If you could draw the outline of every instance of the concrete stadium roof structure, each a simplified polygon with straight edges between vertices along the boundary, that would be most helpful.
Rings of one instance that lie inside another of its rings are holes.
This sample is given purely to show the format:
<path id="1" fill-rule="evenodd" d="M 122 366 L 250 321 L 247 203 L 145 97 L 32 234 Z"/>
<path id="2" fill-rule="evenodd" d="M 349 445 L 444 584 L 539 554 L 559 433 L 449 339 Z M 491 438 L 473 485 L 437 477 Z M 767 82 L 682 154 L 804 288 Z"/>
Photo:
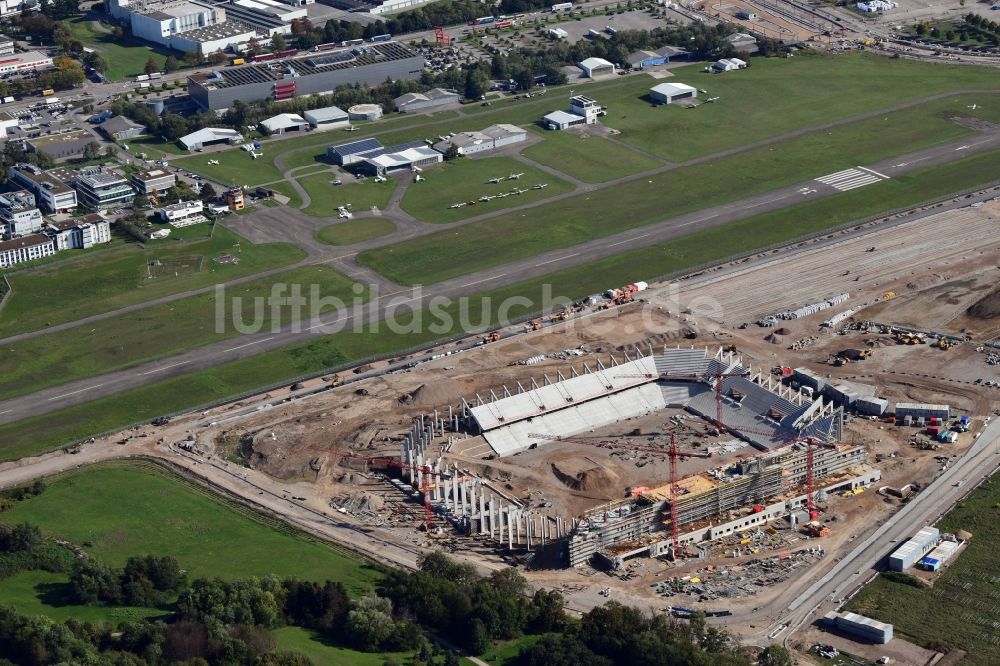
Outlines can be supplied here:
<path id="1" fill-rule="evenodd" d="M 471 415 L 486 441 L 498 456 L 508 456 L 548 441 L 530 434 L 570 436 L 670 407 L 683 408 L 709 420 L 715 420 L 717 399 L 714 385 L 716 372 L 747 372 L 732 355 L 719 352 L 713 357 L 704 349 L 667 348 L 658 353 L 619 362 L 612 357 L 610 366 L 584 367 L 585 372 L 566 377 L 558 373 L 557 380 L 540 386 L 532 382 L 532 388 L 485 401 L 478 396 L 477 404 L 470 407 Z M 824 404 L 822 399 L 808 400 L 780 385 L 772 385 L 770 377 L 723 377 L 723 421 L 735 434 L 759 449 L 766 451 L 786 446 L 796 437 L 811 435 L 825 441 L 840 440 L 843 411 Z M 660 376 L 667 373 L 677 375 L 677 379 L 661 380 Z"/>

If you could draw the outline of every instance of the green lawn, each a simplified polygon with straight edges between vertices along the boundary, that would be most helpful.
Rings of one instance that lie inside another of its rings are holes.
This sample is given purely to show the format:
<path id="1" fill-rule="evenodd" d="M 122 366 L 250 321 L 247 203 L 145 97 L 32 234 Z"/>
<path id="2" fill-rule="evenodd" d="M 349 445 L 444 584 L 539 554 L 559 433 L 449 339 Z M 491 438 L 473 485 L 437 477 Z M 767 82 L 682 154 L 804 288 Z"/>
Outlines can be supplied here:
<path id="1" fill-rule="evenodd" d="M 354 212 L 368 212 L 373 206 L 383 210 L 388 204 L 397 185 L 397 181 L 391 177 L 379 184 L 372 178 L 366 178 L 363 182 L 349 176 L 340 178 L 344 184 L 337 186 L 332 183 L 337 179 L 331 171 L 296 178 L 310 196 L 311 204 L 302 211 L 307 214 L 322 217 L 337 217 L 337 207 L 351 204 Z"/>
<path id="2" fill-rule="evenodd" d="M 342 582 L 353 593 L 367 593 L 381 574 L 358 554 L 314 540 L 282 522 L 246 508 L 238 502 L 226 500 L 152 462 L 132 461 L 77 469 L 49 480 L 48 488 L 42 494 L 20 502 L 3 516 L 6 524 L 26 521 L 40 526 L 45 534 L 67 539 L 109 565 L 122 566 L 128 557 L 150 554 L 174 556 L 192 579 L 216 577 L 226 579 L 270 574 L 316 581 L 332 580 Z"/>
<path id="3" fill-rule="evenodd" d="M 287 182 L 283 182 L 274 184 L 266 186 L 270 189 L 289 198 L 287 206 L 293 208 L 298 208 L 302 203 L 301 198 L 297 191 L 293 188 L 291 184 Z"/>
<path id="4" fill-rule="evenodd" d="M 708 91 L 698 97 L 719 97 L 719 102 L 692 109 L 671 105 L 654 107 L 645 95 L 657 81 L 643 77 L 632 83 L 627 93 L 607 99 L 596 97 L 609 110 L 602 122 L 621 131 L 620 140 L 673 161 L 683 161 L 781 134 L 948 91 L 986 88 L 1000 90 L 1000 80 L 979 68 L 943 67 L 901 59 L 889 59 L 865 54 L 843 55 L 813 55 L 784 59 L 753 58 L 749 69 L 719 74 L 703 73 L 699 64 L 673 70 L 673 79 Z M 977 94 L 980 105 L 997 96 Z"/>
<path id="5" fill-rule="evenodd" d="M 545 284 L 554 293 L 573 299 L 603 290 L 606 286 L 673 274 L 773 244 L 777 244 L 995 180 L 1000 170 L 1000 151 L 953 163 L 777 212 L 757 216 L 729 225 L 554 273 L 485 294 L 472 295 L 468 302 L 475 304 L 488 295 L 494 304 L 514 296 L 528 297 L 528 305 L 510 313 L 511 318 L 536 312 Z M 90 436 L 169 413 L 178 412 L 271 385 L 382 355 L 395 355 L 459 331 L 454 321 L 435 331 L 424 325 L 418 332 L 398 333 L 383 327 L 380 332 L 344 332 L 189 374 L 54 412 L 0 426 L 0 459 L 13 459 L 46 451 Z M 466 319 L 479 327 L 491 324 L 492 318 L 473 310 Z"/>
<path id="6" fill-rule="evenodd" d="M 156 160 L 163 159 L 170 161 L 183 155 L 182 150 L 178 147 L 176 143 L 164 141 L 161 137 L 142 136 L 120 142 L 123 147 L 127 146 L 129 151 L 134 154 L 145 153 L 148 159 L 152 159 Z"/>
<path id="7" fill-rule="evenodd" d="M 480 655 L 480 658 L 493 666 L 513 666 L 519 651 L 523 648 L 533 645 L 541 639 L 544 635 L 526 635 L 510 641 L 504 641 L 496 643 L 488 650 L 484 654 Z"/>
<path id="8" fill-rule="evenodd" d="M 426 181 L 410 184 L 401 202 L 402 209 L 425 222 L 447 223 L 530 203 L 568 192 L 574 189 L 570 184 L 539 169 L 509 157 L 488 157 L 484 158 L 462 158 L 425 170 Z M 480 196 L 494 196 L 508 192 L 506 197 L 484 202 L 479 202 Z M 450 208 L 454 203 L 475 203 L 459 208 Z M 519 173 L 523 174 L 518 180 L 509 180 L 508 176 Z M 535 184 L 548 184 L 544 189 L 531 189 Z M 503 179 L 498 183 L 486 182 L 495 176 Z M 520 189 L 522 194 L 510 194 Z"/>
<path id="9" fill-rule="evenodd" d="M 357 260 L 401 284 L 430 284 L 457 276 L 658 222 L 667 218 L 727 203 L 853 166 L 897 155 L 970 134 L 969 130 L 939 116 L 940 107 L 930 104 L 825 131 L 810 133 L 794 139 L 617 185 L 613 191 L 583 193 L 564 200 L 360 253 Z"/>
<path id="10" fill-rule="evenodd" d="M 254 245 L 218 224 L 211 239 L 190 243 L 177 241 L 176 236 L 185 236 L 187 229 L 176 230 L 170 239 L 155 243 L 145 250 L 134 245 L 86 255 L 33 270 L 7 272 L 13 291 L 10 300 L 0 313 L 0 336 L 8 336 L 116 309 L 187 290 L 200 288 L 294 263 L 306 258 L 305 251 L 288 244 Z M 212 260 L 226 253 L 238 255 L 239 264 L 221 264 Z M 148 263 L 157 260 L 163 265 L 150 267 Z"/>
<path id="11" fill-rule="evenodd" d="M 860 591 L 847 605 L 847 609 L 893 624 L 897 635 L 929 648 L 945 646 L 963 649 L 968 653 L 962 663 L 975 666 L 1000 663 L 1000 647 L 991 642 L 997 635 L 995 627 L 1000 620 L 1000 607 L 997 602 L 997 582 L 1000 578 L 1000 561 L 997 557 L 1000 540 L 996 525 L 1000 515 L 1000 479 L 993 477 L 944 517 L 938 526 L 942 532 L 953 532 L 962 529 L 972 533 L 973 537 L 964 551 L 946 567 L 931 589 L 919 588 L 880 577 Z"/>
<path id="12" fill-rule="evenodd" d="M 127 36 L 117 40 L 110 34 L 111 26 L 104 25 L 108 32 L 103 31 L 95 27 L 93 22 L 78 17 L 59 22 L 68 28 L 73 38 L 81 42 L 85 47 L 89 47 L 101 52 L 110 67 L 104 74 L 111 81 L 129 79 L 143 73 L 146 62 L 152 56 L 159 66 L 161 72 L 166 56 L 166 50 L 139 39 Z"/>
<path id="13" fill-rule="evenodd" d="M 171 355 L 214 342 L 289 324 L 297 318 L 305 319 L 333 308 L 323 305 L 323 298 L 335 297 L 350 305 L 354 296 L 352 281 L 329 267 L 309 266 L 227 288 L 221 305 L 215 291 L 185 298 L 74 328 L 38 336 L 6 345 L 0 360 L 0 373 L 6 380 L 0 390 L 0 399 L 26 394 L 51 386 Z M 287 298 L 292 292 L 295 284 L 306 301 L 298 313 L 288 306 L 272 307 L 271 297 Z M 88 350 L 86 354 L 79 353 L 81 344 Z"/>
<path id="14" fill-rule="evenodd" d="M 0 579 L 0 596 L 5 604 L 12 606 L 20 613 L 28 615 L 45 615 L 57 621 L 72 619 L 91 622 L 105 622 L 113 624 L 130 620 L 162 615 L 163 611 L 158 609 L 134 607 L 116 607 L 77 605 L 68 601 L 68 575 L 37 570 L 22 572 L 4 579 Z"/>
<path id="15" fill-rule="evenodd" d="M 391 221 L 380 218 L 369 218 L 371 219 L 353 220 L 336 223 L 321 229 L 316 233 L 316 238 L 322 242 L 337 246 L 348 245 L 381 237 L 391 234 L 396 230 L 396 226 Z"/>
<path id="16" fill-rule="evenodd" d="M 599 183 L 657 168 L 664 164 L 645 155 L 611 140 L 596 136 L 587 136 L 583 137 L 571 132 L 547 131 L 541 134 L 544 140 L 525 149 L 522 154 L 527 157 L 588 183 Z"/>
<path id="17" fill-rule="evenodd" d="M 365 653 L 356 651 L 333 644 L 317 632 L 299 627 L 287 626 L 274 631 L 277 650 L 294 651 L 307 655 L 315 665 L 332 664 L 351 666 L 381 666 L 390 655 L 395 657 L 400 663 L 405 663 L 414 653 Z"/>
<path id="18" fill-rule="evenodd" d="M 256 150 L 262 157 L 254 159 L 251 153 L 240 148 L 182 155 L 171 160 L 171 164 L 228 186 L 237 186 L 252 187 L 268 182 L 282 180 L 282 175 L 276 167 L 273 160 L 278 151 L 279 144 L 264 144 L 263 148 Z M 209 164 L 209 160 L 218 161 L 218 164 Z"/>

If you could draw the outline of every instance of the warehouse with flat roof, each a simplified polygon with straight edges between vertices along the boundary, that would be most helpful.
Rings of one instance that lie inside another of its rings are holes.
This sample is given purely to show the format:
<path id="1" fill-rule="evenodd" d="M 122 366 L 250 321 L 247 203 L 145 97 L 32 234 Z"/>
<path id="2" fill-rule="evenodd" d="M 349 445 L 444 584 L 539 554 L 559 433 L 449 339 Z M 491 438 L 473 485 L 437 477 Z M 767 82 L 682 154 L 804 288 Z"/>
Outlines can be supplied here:
<path id="1" fill-rule="evenodd" d="M 903 571 L 913 565 L 935 546 L 940 535 L 939 530 L 933 527 L 923 527 L 915 536 L 904 543 L 889 556 L 889 569 L 895 571 Z"/>
<path id="2" fill-rule="evenodd" d="M 827 625 L 864 641 L 877 644 L 884 644 L 893 639 L 893 625 L 875 620 L 852 612 L 842 613 L 831 611 L 825 615 L 824 619 Z"/>
<path id="3" fill-rule="evenodd" d="M 389 41 L 362 45 L 335 51 L 313 52 L 305 55 L 232 67 L 213 72 L 198 72 L 188 77 L 188 93 L 201 109 L 216 111 L 228 109 L 237 99 L 249 103 L 268 99 L 283 100 L 300 96 L 330 93 L 342 85 L 377 85 L 389 80 L 418 80 L 424 67 L 424 57 L 401 43 Z"/>
<path id="4" fill-rule="evenodd" d="M 681 83 L 661 83 L 649 89 L 649 96 L 655 102 L 663 104 L 671 104 L 682 99 L 692 99 L 697 97 L 697 91 L 694 87 Z"/>

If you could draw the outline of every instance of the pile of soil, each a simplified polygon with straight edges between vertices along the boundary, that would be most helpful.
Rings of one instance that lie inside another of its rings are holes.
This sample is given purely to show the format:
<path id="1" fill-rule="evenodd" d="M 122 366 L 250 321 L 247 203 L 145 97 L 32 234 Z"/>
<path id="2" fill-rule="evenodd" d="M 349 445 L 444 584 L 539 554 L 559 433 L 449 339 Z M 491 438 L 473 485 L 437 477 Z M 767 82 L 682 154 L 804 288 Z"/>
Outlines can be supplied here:
<path id="1" fill-rule="evenodd" d="M 791 334 L 791 332 L 788 328 L 782 327 L 775 330 L 774 333 L 781 336 L 787 335 Z"/>
<path id="2" fill-rule="evenodd" d="M 460 402 L 463 394 L 461 384 L 455 379 L 448 377 L 443 377 L 422 385 L 410 394 L 407 403 L 416 406 L 428 408 L 443 407 Z"/>
<path id="3" fill-rule="evenodd" d="M 778 332 L 773 332 L 765 337 L 764 340 L 769 343 L 774 344 L 784 344 L 784 336 L 776 333 Z"/>
<path id="4" fill-rule="evenodd" d="M 981 299 L 966 310 L 966 314 L 971 318 L 982 320 L 988 320 L 1000 316 L 1000 287 L 988 295 Z"/>
<path id="5" fill-rule="evenodd" d="M 591 465 L 580 460 L 586 467 L 577 471 L 573 469 L 575 461 L 561 461 L 562 469 L 554 463 L 549 464 L 553 473 L 559 481 L 572 490 L 602 495 L 611 496 L 621 492 L 621 484 L 617 474 L 610 470 Z"/>

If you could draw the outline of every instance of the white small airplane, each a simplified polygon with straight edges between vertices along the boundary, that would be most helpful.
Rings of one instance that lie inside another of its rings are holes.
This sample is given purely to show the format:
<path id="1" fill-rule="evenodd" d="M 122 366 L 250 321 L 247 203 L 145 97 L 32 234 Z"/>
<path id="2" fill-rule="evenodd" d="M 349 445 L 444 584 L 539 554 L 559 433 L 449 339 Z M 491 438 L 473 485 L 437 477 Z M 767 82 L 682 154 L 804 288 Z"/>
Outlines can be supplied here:
<path id="1" fill-rule="evenodd" d="M 337 180 L 331 181 L 331 185 L 332 184 L 336 186 L 342 185 L 342 180 L 338 178 Z"/>
<path id="2" fill-rule="evenodd" d="M 466 203 L 462 202 L 460 203 L 456 203 L 451 205 L 449 208 L 454 209 L 460 208 L 466 206 Z"/>
<path id="3" fill-rule="evenodd" d="M 703 89 L 699 89 L 699 92 L 702 94 L 707 94 L 707 90 Z"/>
<path id="4" fill-rule="evenodd" d="M 491 199 L 497 198 L 494 196 L 484 195 L 479 198 L 480 203 L 481 202 L 487 202 L 493 200 Z"/>
<path id="5" fill-rule="evenodd" d="M 515 188 L 512 192 L 512 194 L 519 195 L 523 194 L 524 193 L 528 191 L 523 189 L 517 188 Z"/>
<path id="6" fill-rule="evenodd" d="M 497 198 L 504 198 L 510 196 L 510 193 L 508 192 L 504 192 L 497 195 Z"/>
<path id="7" fill-rule="evenodd" d="M 490 184 L 494 184 L 499 183 L 503 180 L 499 177 L 492 177 L 494 178 L 490 178 L 487 182 Z"/>
<path id="8" fill-rule="evenodd" d="M 420 182 L 426 180 L 421 175 L 417 174 L 415 177 L 415 182 Z"/>
<path id="9" fill-rule="evenodd" d="M 513 173 L 509 174 L 508 179 L 509 180 L 517 180 L 524 175 L 523 171 L 522 173 Z"/>
<path id="10" fill-rule="evenodd" d="M 346 131 L 351 132 L 358 131 L 359 128 L 355 126 L 350 125 L 348 126 L 343 128 L 345 132 Z"/>
<path id="11" fill-rule="evenodd" d="M 710 97 L 705 100 L 707 104 L 708 103 L 713 103 L 720 99 L 719 97 Z"/>
<path id="12" fill-rule="evenodd" d="M 548 186 L 548 184 L 546 183 L 539 183 L 541 184 L 536 184 L 532 186 L 533 191 L 534 190 L 540 190 Z"/>
<path id="13" fill-rule="evenodd" d="M 211 165 L 218 165 L 220 161 L 216 160 L 208 160 L 208 164 Z"/>
<path id="14" fill-rule="evenodd" d="M 376 175 L 374 179 L 376 183 L 386 182 L 387 178 L 383 175 Z"/>
<path id="15" fill-rule="evenodd" d="M 978 108 L 978 104 L 973 103 L 975 104 L 966 107 L 970 109 L 972 110 L 976 110 Z"/>
<path id="16" fill-rule="evenodd" d="M 252 159 L 256 160 L 257 158 L 262 156 L 264 154 L 251 151 L 251 153 Z"/>

